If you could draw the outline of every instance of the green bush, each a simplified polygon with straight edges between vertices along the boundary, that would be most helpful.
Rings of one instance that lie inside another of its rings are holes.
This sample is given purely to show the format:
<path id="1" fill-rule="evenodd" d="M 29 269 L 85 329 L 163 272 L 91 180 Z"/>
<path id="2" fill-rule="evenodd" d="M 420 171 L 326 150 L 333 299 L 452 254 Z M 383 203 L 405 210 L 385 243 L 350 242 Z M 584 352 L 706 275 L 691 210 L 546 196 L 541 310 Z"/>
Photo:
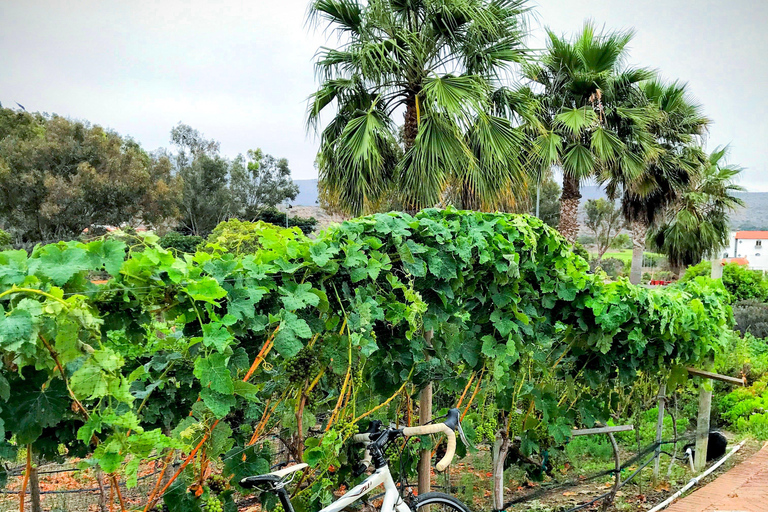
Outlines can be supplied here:
<path id="1" fill-rule="evenodd" d="M 158 244 L 165 249 L 173 249 L 178 253 L 194 253 L 205 240 L 203 237 L 192 235 L 185 235 L 174 231 L 168 233 L 159 239 Z"/>
<path id="2" fill-rule="evenodd" d="M 251 222 L 234 218 L 217 225 L 206 240 L 211 244 L 226 251 L 237 255 L 252 254 L 258 250 L 279 243 L 284 244 L 286 240 L 295 240 L 304 238 L 302 231 L 296 228 L 282 228 L 263 221 Z"/>
<path id="3" fill-rule="evenodd" d="M 272 224 L 281 227 L 286 227 L 286 213 L 280 211 L 275 208 L 264 208 L 255 212 L 251 221 L 256 222 L 260 221 Z M 288 227 L 297 227 L 306 235 L 315 231 L 317 224 L 317 220 L 313 217 L 308 218 L 287 216 Z"/>
<path id="4" fill-rule="evenodd" d="M 665 271 L 656 271 L 652 273 L 648 272 L 644 272 L 642 275 L 642 281 L 646 283 L 651 280 L 659 280 L 670 281 L 672 278 L 672 272 L 664 270 Z"/>
<path id="5" fill-rule="evenodd" d="M 625 233 L 621 233 L 615 238 L 611 244 L 611 248 L 620 249 L 633 249 L 633 243 L 629 235 Z"/>
<path id="6" fill-rule="evenodd" d="M 573 245 L 573 250 L 574 254 L 575 254 L 582 257 L 585 261 L 589 262 L 590 258 L 589 252 L 585 249 L 581 243 L 578 242 Z"/>
<path id="7" fill-rule="evenodd" d="M 626 266 L 624 261 L 617 258 L 603 258 L 601 261 L 595 258 L 590 261 L 590 268 L 594 271 L 601 268 L 610 278 L 615 279 L 622 275 L 623 275 Z"/>
<path id="8" fill-rule="evenodd" d="M 731 263 L 724 265 L 722 281 L 725 287 L 732 296 L 733 302 L 751 299 L 755 299 L 764 302 L 768 299 L 768 281 L 760 271 L 750 269 L 744 266 Z M 688 267 L 681 281 L 685 282 L 699 276 L 711 276 L 711 261 L 704 261 L 698 264 Z"/>
<path id="9" fill-rule="evenodd" d="M 736 324 L 735 329 L 739 331 L 742 335 L 749 333 L 757 338 L 768 338 L 768 304 L 754 300 L 737 301 L 733 306 L 734 317 Z"/>
<path id="10" fill-rule="evenodd" d="M 590 245 L 595 243 L 595 237 L 590 235 L 586 235 L 582 234 L 577 237 L 577 243 L 583 246 L 584 245 Z"/>
<path id="11" fill-rule="evenodd" d="M 11 249 L 13 240 L 10 234 L 4 230 L 0 229 L 0 250 L 6 250 Z"/>

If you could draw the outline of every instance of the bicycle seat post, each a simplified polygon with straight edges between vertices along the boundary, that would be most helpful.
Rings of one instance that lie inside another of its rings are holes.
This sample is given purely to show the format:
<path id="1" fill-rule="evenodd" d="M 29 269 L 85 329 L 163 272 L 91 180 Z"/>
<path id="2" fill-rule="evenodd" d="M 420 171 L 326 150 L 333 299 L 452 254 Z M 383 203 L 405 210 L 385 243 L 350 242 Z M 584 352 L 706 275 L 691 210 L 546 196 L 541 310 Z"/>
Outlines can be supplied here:
<path id="1" fill-rule="evenodd" d="M 290 496 L 284 485 L 279 485 L 273 487 L 271 491 L 275 493 L 278 497 L 283 508 L 284 512 L 294 512 L 292 504 L 290 500 Z"/>

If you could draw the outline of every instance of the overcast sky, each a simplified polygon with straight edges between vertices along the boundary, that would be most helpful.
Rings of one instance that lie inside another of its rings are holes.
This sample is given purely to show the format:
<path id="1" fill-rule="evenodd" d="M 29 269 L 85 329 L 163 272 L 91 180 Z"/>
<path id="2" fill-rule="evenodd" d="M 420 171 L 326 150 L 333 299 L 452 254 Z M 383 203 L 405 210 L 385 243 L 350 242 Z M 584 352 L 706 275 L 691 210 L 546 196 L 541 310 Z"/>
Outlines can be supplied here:
<path id="1" fill-rule="evenodd" d="M 91 121 L 137 139 L 147 150 L 168 146 L 170 128 L 181 121 L 220 141 L 223 153 L 232 156 L 258 146 L 275 156 L 288 158 L 295 179 L 317 177 L 313 164 L 318 142 L 306 133 L 304 118 L 307 97 L 316 87 L 312 62 L 316 49 L 327 42 L 323 34 L 309 31 L 305 24 L 307 0 L 231 0 L 82 1 L 0 0 L 0 102 L 7 107 L 19 103 L 32 111 L 43 111 Z M 709 150 L 720 144 L 732 144 L 731 161 L 747 168 L 740 183 L 752 191 L 768 191 L 768 141 L 768 0 L 542 0 L 535 4 L 537 18 L 532 22 L 529 46 L 542 47 L 545 25 L 557 32 L 574 32 L 589 18 L 612 29 L 634 28 L 637 34 L 632 44 L 632 64 L 657 68 L 664 77 L 684 80 L 713 122 L 708 139 Z"/>

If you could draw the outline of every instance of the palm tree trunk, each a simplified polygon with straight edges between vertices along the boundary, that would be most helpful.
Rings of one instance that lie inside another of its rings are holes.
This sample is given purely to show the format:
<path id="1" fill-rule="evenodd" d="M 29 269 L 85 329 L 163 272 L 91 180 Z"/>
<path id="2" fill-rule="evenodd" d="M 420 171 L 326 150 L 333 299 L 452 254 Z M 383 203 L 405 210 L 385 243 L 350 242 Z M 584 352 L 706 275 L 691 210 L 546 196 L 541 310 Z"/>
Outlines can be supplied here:
<path id="1" fill-rule="evenodd" d="M 405 151 L 408 151 L 414 144 L 418 131 L 418 118 L 416 100 L 416 94 L 411 94 L 406 101 L 406 108 L 403 131 L 403 142 Z"/>
<path id="2" fill-rule="evenodd" d="M 633 243 L 633 249 L 630 276 L 630 282 L 633 284 L 640 284 L 642 277 L 642 270 L 643 256 L 647 232 L 647 226 L 645 222 L 638 220 L 631 222 L 632 239 Z"/>
<path id="3" fill-rule="evenodd" d="M 560 219 L 558 229 L 565 239 L 571 243 L 575 243 L 579 233 L 578 213 L 581 195 L 580 192 L 580 187 L 578 179 L 566 173 L 563 178 L 563 186 L 560 204 Z"/>

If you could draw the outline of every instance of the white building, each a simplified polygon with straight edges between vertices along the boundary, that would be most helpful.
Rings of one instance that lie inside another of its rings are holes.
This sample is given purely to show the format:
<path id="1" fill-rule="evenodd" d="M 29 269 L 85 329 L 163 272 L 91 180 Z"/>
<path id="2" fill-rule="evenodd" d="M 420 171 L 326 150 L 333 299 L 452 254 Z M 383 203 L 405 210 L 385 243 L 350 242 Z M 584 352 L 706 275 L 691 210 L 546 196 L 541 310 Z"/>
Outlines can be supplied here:
<path id="1" fill-rule="evenodd" d="M 722 254 L 723 258 L 742 258 L 746 259 L 750 268 L 764 271 L 768 270 L 768 231 L 740 231 L 731 233 L 729 245 Z"/>

